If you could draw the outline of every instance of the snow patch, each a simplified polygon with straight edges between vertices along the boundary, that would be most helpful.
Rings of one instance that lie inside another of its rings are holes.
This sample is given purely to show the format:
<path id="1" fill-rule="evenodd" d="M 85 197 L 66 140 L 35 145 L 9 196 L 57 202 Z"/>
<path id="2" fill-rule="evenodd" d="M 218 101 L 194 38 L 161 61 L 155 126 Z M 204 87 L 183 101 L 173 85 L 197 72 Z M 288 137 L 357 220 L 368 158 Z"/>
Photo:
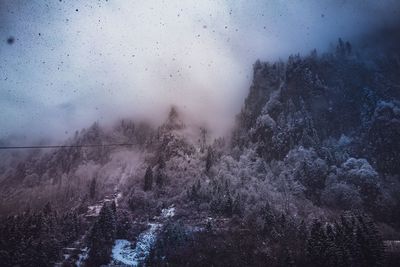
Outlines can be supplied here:
<path id="1" fill-rule="evenodd" d="M 94 205 L 88 206 L 88 209 L 86 213 L 86 217 L 96 217 L 99 215 L 100 211 L 104 204 L 105 203 L 110 203 L 114 201 L 117 207 L 118 207 L 119 200 L 123 197 L 121 196 L 123 196 L 121 192 L 117 192 L 119 193 L 116 193 L 111 196 L 105 198 L 101 201 L 98 202 Z"/>
<path id="2" fill-rule="evenodd" d="M 98 216 L 103 205 L 103 203 L 99 204 L 90 206 L 88 206 L 88 211 L 87 211 L 85 216 L 88 217 L 96 217 Z"/>
<path id="3" fill-rule="evenodd" d="M 164 218 L 170 218 L 174 216 L 175 214 L 175 208 L 176 207 L 172 206 L 166 209 L 162 209 L 161 216 Z"/>
<path id="4" fill-rule="evenodd" d="M 135 251 L 132 247 L 132 245 L 130 241 L 122 239 L 117 239 L 112 250 L 112 255 L 113 261 L 132 266 L 136 266 L 139 264 L 138 263 L 135 259 Z"/>
<path id="5" fill-rule="evenodd" d="M 153 223 L 149 223 L 150 228 L 144 232 L 140 234 L 137 240 L 135 247 L 133 249 L 131 242 L 127 240 L 121 239 L 116 240 L 114 246 L 112 250 L 112 262 L 116 264 L 124 264 L 128 266 L 137 266 L 145 261 L 149 254 L 151 249 L 156 241 L 157 235 L 157 230 L 159 230 L 162 224 Z"/>
<path id="6" fill-rule="evenodd" d="M 88 258 L 88 254 L 89 250 L 86 246 L 79 255 L 79 257 L 77 261 L 76 262 L 76 266 L 79 267 L 83 266 L 84 261 Z"/>
<path id="7" fill-rule="evenodd" d="M 115 202 L 117 207 L 119 206 L 119 202 L 122 197 L 122 193 L 120 192 L 118 192 L 115 198 Z"/>

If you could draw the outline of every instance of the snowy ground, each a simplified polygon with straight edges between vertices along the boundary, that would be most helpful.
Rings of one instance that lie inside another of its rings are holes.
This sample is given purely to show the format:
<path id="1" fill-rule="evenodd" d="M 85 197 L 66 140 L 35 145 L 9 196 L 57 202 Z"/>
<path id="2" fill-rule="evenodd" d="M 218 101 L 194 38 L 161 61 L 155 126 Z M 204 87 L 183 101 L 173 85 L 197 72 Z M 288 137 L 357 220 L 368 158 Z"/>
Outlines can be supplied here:
<path id="1" fill-rule="evenodd" d="M 140 234 L 138 238 L 135 246 L 133 247 L 131 242 L 127 240 L 121 239 L 116 240 L 114 246 L 112 250 L 112 264 L 123 264 L 129 266 L 138 266 L 144 263 L 156 241 L 159 230 L 161 229 L 163 225 L 161 221 L 166 219 L 171 218 L 175 215 L 175 208 L 173 205 L 168 208 L 161 210 L 161 216 L 157 218 L 158 223 L 149 223 L 149 228 L 145 231 Z"/>
<path id="2" fill-rule="evenodd" d="M 174 216 L 175 214 L 175 208 L 172 206 L 166 209 L 162 209 L 162 210 L 161 214 L 162 218 L 169 218 Z"/>
<path id="3" fill-rule="evenodd" d="M 79 257 L 76 263 L 76 265 L 77 267 L 81 267 L 86 259 L 87 259 L 89 250 L 88 249 L 86 246 L 83 250 L 82 248 L 82 253 L 79 254 Z"/>
<path id="4" fill-rule="evenodd" d="M 132 247 L 131 241 L 120 239 L 116 240 L 112 252 L 112 260 L 114 264 L 124 264 L 130 266 L 137 266 L 145 261 L 145 260 L 149 254 L 151 249 L 155 242 L 157 237 L 157 231 L 161 228 L 161 224 L 153 223 L 155 224 L 149 224 L 150 228 L 144 232 L 140 234 L 137 240 L 135 247 Z"/>
<path id="5" fill-rule="evenodd" d="M 104 204 L 104 203 L 108 203 L 113 201 L 115 202 L 117 207 L 118 207 L 119 202 L 122 197 L 122 193 L 121 192 L 117 192 L 112 195 L 113 196 L 106 197 L 106 198 L 102 200 L 97 202 L 96 204 L 89 206 L 85 216 L 88 217 L 96 217 L 99 215 L 100 211 Z"/>

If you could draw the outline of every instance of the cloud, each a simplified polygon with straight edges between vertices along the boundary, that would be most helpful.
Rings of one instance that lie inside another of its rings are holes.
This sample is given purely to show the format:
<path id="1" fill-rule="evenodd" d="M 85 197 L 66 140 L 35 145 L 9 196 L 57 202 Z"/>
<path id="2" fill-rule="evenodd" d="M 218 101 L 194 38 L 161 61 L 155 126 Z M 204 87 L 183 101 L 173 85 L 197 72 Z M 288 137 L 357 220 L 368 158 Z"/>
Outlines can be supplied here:
<path id="1" fill-rule="evenodd" d="M 176 105 L 185 115 L 189 124 L 209 126 L 215 135 L 224 134 L 234 122 L 234 116 L 240 109 L 251 82 L 252 64 L 256 59 L 273 60 L 286 57 L 291 53 L 306 53 L 315 47 L 323 51 L 340 36 L 346 39 L 353 39 L 385 24 L 393 23 L 398 14 L 399 4 L 394 1 L 315 1 L 260 1 L 207 0 L 201 1 L 177 0 L 115 1 L 50 1 L 36 2 L 7 0 L 0 3 L 0 13 L 3 23 L 0 32 L 4 41 L 0 46 L 1 62 L 0 91 L 0 137 L 15 133 L 44 137 L 49 135 L 63 138 L 65 133 L 71 133 L 96 121 L 108 123 L 122 117 L 143 118 L 159 123 L 165 118 L 169 105 Z M 12 45 L 6 42 L 10 36 L 15 37 Z"/>

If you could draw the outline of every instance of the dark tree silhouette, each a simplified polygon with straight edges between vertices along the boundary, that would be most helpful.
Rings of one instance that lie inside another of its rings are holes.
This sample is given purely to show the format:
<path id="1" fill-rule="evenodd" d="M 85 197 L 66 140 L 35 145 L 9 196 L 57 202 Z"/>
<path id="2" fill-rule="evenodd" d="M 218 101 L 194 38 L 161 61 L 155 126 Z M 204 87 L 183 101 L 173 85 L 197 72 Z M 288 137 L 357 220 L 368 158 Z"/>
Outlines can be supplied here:
<path id="1" fill-rule="evenodd" d="M 206 166 L 205 164 L 206 170 L 206 172 L 208 172 L 212 166 L 213 164 L 213 159 L 214 161 L 213 157 L 214 157 L 213 153 L 213 149 L 209 146 L 207 150 L 206 161 Z"/>
<path id="2" fill-rule="evenodd" d="M 86 265 L 90 267 L 93 266 L 93 267 L 98 266 L 109 263 L 110 259 L 111 252 L 115 237 L 116 233 L 116 222 L 115 213 L 112 204 L 105 203 L 102 208 L 97 219 L 94 224 L 90 232 L 88 240 L 89 246 L 90 247 L 89 256 Z"/>
<path id="3" fill-rule="evenodd" d="M 152 189 L 153 183 L 153 173 L 151 167 L 149 166 L 146 171 L 144 178 L 144 191 L 148 191 Z"/>
<path id="4" fill-rule="evenodd" d="M 95 198 L 96 194 L 96 178 L 93 178 L 90 183 L 89 194 L 90 198 L 93 199 Z"/>

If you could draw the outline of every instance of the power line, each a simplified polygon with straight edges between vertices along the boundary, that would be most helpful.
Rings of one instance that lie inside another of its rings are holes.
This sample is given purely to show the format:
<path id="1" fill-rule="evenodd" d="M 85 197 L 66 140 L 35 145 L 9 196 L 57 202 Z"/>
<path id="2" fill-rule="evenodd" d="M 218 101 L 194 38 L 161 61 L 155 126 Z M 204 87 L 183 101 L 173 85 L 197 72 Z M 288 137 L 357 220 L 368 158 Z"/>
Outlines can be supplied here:
<path id="1" fill-rule="evenodd" d="M 22 149 L 41 149 L 60 148 L 73 148 L 92 147 L 103 147 L 122 146 L 132 146 L 135 144 L 127 143 L 112 143 L 110 144 L 98 144 L 78 145 L 48 145 L 28 146 L 0 146 L 0 150 Z"/>

